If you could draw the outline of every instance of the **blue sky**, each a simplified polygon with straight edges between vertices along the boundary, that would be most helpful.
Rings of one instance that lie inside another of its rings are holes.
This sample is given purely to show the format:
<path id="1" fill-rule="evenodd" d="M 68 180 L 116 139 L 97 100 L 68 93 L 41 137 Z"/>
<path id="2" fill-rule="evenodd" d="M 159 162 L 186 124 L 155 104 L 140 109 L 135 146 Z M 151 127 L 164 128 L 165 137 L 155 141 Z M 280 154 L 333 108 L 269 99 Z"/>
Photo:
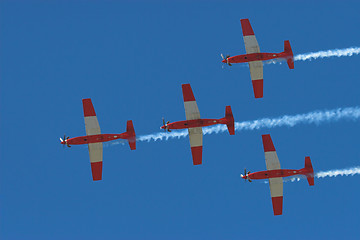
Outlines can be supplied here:
<path id="1" fill-rule="evenodd" d="M 341 107 L 358 107 L 360 82 L 358 76 L 359 56 L 325 59 L 295 63 L 295 70 L 289 70 L 286 64 L 264 65 L 264 99 L 254 99 L 248 67 L 241 65 L 222 68 L 220 53 L 233 55 L 245 53 L 240 22 L 240 18 L 249 18 L 263 52 L 283 52 L 283 40 L 290 40 L 294 54 L 360 45 L 358 1 L 339 2 L 333 1 L 277 1 L 270 4 L 263 1 L 226 2 L 214 1 L 180 2 L 64 1 L 0 1 L 0 66 L 1 70 L 0 89 L 1 136 L 0 155 L 0 239 L 205 239 L 274 238 L 311 239 L 338 238 L 357 239 L 360 194 L 358 190 L 359 176 L 315 179 L 315 187 L 309 187 L 306 181 L 284 184 L 284 216 L 273 217 L 269 186 L 261 182 L 245 183 L 239 176 L 245 167 L 252 171 L 266 170 L 261 135 L 271 133 L 282 168 L 303 168 L 305 155 L 311 157 L 315 171 L 359 166 L 359 121 L 344 120 L 320 124 L 236 132 L 235 137 L 225 133 L 204 136 L 203 166 L 193 166 L 188 138 L 137 144 L 137 151 L 131 151 L 127 145 L 115 145 L 104 148 L 103 182 L 92 182 L 88 152 L 84 145 L 63 149 L 58 139 L 65 133 L 71 137 L 85 135 L 81 98 L 91 98 L 103 133 L 125 132 L 127 120 L 132 119 L 137 135 L 159 132 L 162 116 L 170 121 L 185 120 L 181 88 L 181 83 L 191 83 L 202 118 L 223 118 L 226 105 L 231 105 L 236 122 Z"/>

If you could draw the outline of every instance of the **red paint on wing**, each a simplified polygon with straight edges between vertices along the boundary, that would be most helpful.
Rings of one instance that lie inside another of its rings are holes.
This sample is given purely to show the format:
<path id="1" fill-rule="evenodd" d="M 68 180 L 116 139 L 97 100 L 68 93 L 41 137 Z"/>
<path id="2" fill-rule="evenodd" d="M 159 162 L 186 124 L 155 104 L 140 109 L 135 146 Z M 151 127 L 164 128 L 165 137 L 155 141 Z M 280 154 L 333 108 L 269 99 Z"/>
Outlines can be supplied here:
<path id="1" fill-rule="evenodd" d="M 193 165 L 198 165 L 202 164 L 202 148 L 204 147 L 200 146 L 196 146 L 198 147 L 191 147 L 191 149 L 193 160 Z"/>
<path id="2" fill-rule="evenodd" d="M 243 37 L 244 36 L 254 35 L 254 34 L 253 30 L 249 21 L 249 19 L 242 19 L 240 20 L 241 22 L 242 29 L 243 33 Z"/>
<path id="3" fill-rule="evenodd" d="M 264 148 L 264 152 L 268 152 L 275 151 L 275 148 L 272 141 L 270 134 L 265 134 L 267 135 L 262 135 L 263 146 Z"/>
<path id="4" fill-rule="evenodd" d="M 100 162 L 95 162 L 91 163 L 91 168 L 92 172 L 93 180 L 94 181 L 102 180 L 102 161 Z"/>
<path id="5" fill-rule="evenodd" d="M 183 94 L 184 102 L 191 101 L 195 101 L 195 98 L 192 90 L 190 84 L 182 84 L 182 88 Z"/>
<path id="6" fill-rule="evenodd" d="M 252 80 L 252 82 L 255 98 L 262 98 L 263 96 L 263 79 L 258 79 L 260 80 Z"/>
<path id="7" fill-rule="evenodd" d="M 96 116 L 96 115 L 92 102 L 90 98 L 86 99 L 83 99 L 82 101 L 83 103 L 84 117 L 92 116 Z"/>
<path id="8" fill-rule="evenodd" d="M 272 202 L 274 215 L 282 215 L 283 201 L 283 196 L 278 196 L 280 197 L 272 197 Z"/>

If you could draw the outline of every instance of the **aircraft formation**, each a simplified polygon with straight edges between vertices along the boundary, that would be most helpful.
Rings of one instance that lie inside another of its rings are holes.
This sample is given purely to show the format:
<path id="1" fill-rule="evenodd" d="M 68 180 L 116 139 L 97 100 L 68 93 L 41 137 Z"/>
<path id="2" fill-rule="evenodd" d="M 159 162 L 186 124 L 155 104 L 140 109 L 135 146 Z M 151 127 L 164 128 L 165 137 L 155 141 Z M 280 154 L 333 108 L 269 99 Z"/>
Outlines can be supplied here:
<path id="1" fill-rule="evenodd" d="M 70 138 L 65 136 L 60 138 L 61 144 L 68 146 L 84 144 L 88 145 L 93 181 L 102 180 L 103 142 L 106 142 L 125 138 L 128 142 L 131 150 L 136 150 L 136 136 L 132 120 L 127 121 L 126 132 L 118 134 L 102 134 L 94 108 L 91 99 L 82 99 L 86 133 L 86 136 Z M 231 106 L 225 106 L 225 117 L 217 119 L 205 119 L 200 117 L 200 113 L 190 84 L 182 84 L 182 89 L 186 120 L 174 122 L 167 122 L 163 118 L 163 125 L 159 128 L 169 132 L 178 129 L 188 129 L 193 165 L 202 165 L 202 159 L 203 135 L 202 127 L 220 124 L 226 125 L 230 135 L 235 135 L 234 118 L 232 112 Z M 262 135 L 263 146 L 265 155 L 266 171 L 261 171 L 252 173 L 245 170 L 241 176 L 244 180 L 249 182 L 259 179 L 268 179 L 269 183 L 274 215 L 282 215 L 283 203 L 283 178 L 296 175 L 304 175 L 307 179 L 310 186 L 314 186 L 314 173 L 310 157 L 305 156 L 305 167 L 299 170 L 289 169 L 281 169 L 280 163 L 272 140 L 270 134 Z M 223 59 L 222 62 L 231 65 L 237 63 L 248 63 L 249 65 L 254 94 L 255 98 L 263 98 L 263 61 L 274 59 L 280 59 L 286 61 L 290 69 L 294 69 L 294 57 L 289 41 L 284 41 L 284 52 L 278 53 L 263 53 L 261 52 L 253 30 L 248 19 L 240 19 L 246 52 L 246 54 L 230 57 L 221 55 Z"/>

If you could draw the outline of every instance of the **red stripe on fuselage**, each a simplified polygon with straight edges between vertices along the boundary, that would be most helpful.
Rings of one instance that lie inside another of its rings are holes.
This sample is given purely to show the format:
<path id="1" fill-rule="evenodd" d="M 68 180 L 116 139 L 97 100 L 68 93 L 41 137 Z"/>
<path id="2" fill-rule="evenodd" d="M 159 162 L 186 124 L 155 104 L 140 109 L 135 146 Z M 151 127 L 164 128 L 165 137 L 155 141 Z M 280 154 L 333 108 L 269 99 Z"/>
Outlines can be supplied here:
<path id="1" fill-rule="evenodd" d="M 264 151 L 265 152 L 275 151 L 275 148 L 273 144 L 272 140 L 270 136 L 270 134 L 265 134 L 267 135 L 262 135 L 262 136 Z"/>
<path id="2" fill-rule="evenodd" d="M 195 101 L 195 98 L 192 90 L 190 84 L 182 84 L 182 88 L 183 94 L 184 102 L 191 101 Z"/>
<path id="3" fill-rule="evenodd" d="M 84 117 L 95 116 L 96 116 L 96 115 L 92 102 L 90 98 L 86 99 L 84 99 L 82 100 L 83 104 Z"/>
<path id="4" fill-rule="evenodd" d="M 272 197 L 272 202 L 274 215 L 282 215 L 283 201 L 283 196 L 278 196 L 280 197 Z"/>
<path id="5" fill-rule="evenodd" d="M 91 167 L 93 180 L 94 181 L 102 180 L 102 161 L 100 162 L 95 162 L 91 163 Z"/>
<path id="6" fill-rule="evenodd" d="M 242 30 L 243 32 L 243 36 L 255 35 L 254 34 L 254 32 L 249 21 L 249 19 L 243 19 L 239 20 L 241 21 Z"/>
<path id="7" fill-rule="evenodd" d="M 193 160 L 193 165 L 198 165 L 202 164 L 202 148 L 204 147 L 200 146 L 196 146 L 198 147 L 191 147 L 191 149 Z"/>

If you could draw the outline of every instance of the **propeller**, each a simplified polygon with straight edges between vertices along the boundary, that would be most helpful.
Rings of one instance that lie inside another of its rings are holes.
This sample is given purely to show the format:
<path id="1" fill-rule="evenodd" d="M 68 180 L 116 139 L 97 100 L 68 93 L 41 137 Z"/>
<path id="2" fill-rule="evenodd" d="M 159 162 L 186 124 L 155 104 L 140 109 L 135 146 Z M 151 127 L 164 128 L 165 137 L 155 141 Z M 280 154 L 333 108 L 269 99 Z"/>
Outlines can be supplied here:
<path id="1" fill-rule="evenodd" d="M 231 63 L 228 62 L 228 57 L 229 59 L 230 55 L 226 55 L 226 57 L 223 56 L 225 55 L 221 54 L 222 59 L 226 61 L 226 63 L 230 66 L 232 66 Z"/>
<path id="2" fill-rule="evenodd" d="M 172 132 L 170 131 L 172 130 L 168 129 L 168 123 L 169 125 L 170 121 L 165 122 L 165 120 L 166 119 L 162 118 L 163 124 L 164 127 L 165 125 L 164 131 L 167 132 L 165 131 Z"/>
<path id="3" fill-rule="evenodd" d="M 242 174 L 241 173 L 241 177 L 245 176 L 244 181 L 245 179 L 245 183 L 247 179 L 248 181 L 251 182 L 252 182 L 250 178 L 248 178 L 248 176 L 250 173 L 250 171 L 247 172 L 246 169 L 245 167 L 244 171 L 244 175 Z"/>
<path id="4" fill-rule="evenodd" d="M 69 138 L 68 136 L 67 138 L 65 134 L 63 138 L 60 137 L 60 139 L 61 143 L 65 142 L 64 147 L 65 145 L 65 143 L 68 147 L 72 147 L 67 143 L 67 141 Z"/>

